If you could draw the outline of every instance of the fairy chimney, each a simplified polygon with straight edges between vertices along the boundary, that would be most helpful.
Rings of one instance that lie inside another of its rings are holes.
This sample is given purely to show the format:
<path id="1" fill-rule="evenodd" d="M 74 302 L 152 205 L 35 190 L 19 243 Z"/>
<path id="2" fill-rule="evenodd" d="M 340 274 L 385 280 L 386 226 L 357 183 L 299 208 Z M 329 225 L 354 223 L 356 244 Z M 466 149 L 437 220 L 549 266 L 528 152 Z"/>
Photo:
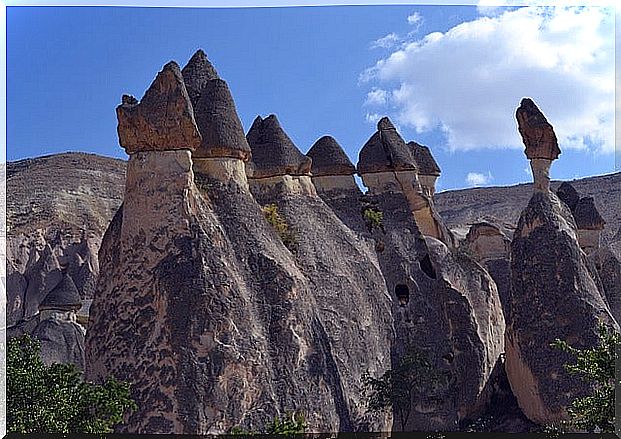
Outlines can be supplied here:
<path id="1" fill-rule="evenodd" d="M 433 197 L 435 193 L 435 185 L 437 180 L 441 173 L 441 171 L 431 152 L 429 147 L 428 147 L 412 141 L 407 144 L 411 152 L 418 170 L 418 177 L 423 191 L 428 197 Z"/>
<path id="2" fill-rule="evenodd" d="M 301 194 L 316 195 L 316 191 L 311 180 L 311 172 L 312 160 L 301 152 L 282 128 L 276 116 L 272 114 L 264 119 L 260 116 L 255 119 L 247 135 L 247 139 L 252 151 L 252 158 L 247 165 L 247 169 L 251 190 L 261 192 L 275 190 Z"/>
<path id="3" fill-rule="evenodd" d="M 550 189 L 550 182 L 549 171 L 552 161 L 558 158 L 560 151 L 555 133 L 552 126 L 547 120 L 543 114 L 530 98 L 523 98 L 519 107 L 516 111 L 516 117 L 518 124 L 518 129 L 525 146 L 525 153 L 530 162 L 534 180 L 534 191 L 539 191 L 548 192 Z"/>
<path id="4" fill-rule="evenodd" d="M 418 177 L 418 166 L 411 150 L 397 131 L 389 118 L 384 117 L 377 123 L 377 130 L 369 139 L 360 151 L 357 169 L 362 179 L 364 184 L 372 195 L 387 192 L 402 192 L 406 197 L 417 224 L 423 235 L 429 236 L 439 239 L 449 246 L 453 243 L 448 230 L 443 224 L 433 205 L 433 201 L 430 196 L 424 193 Z"/>
<path id="5" fill-rule="evenodd" d="M 312 176 L 312 180 L 318 192 L 333 192 L 358 190 L 354 177 L 356 170 L 354 166 L 342 148 L 334 138 L 330 136 L 323 136 L 315 142 L 306 155 L 312 159 L 312 165 L 311 170 Z"/>
<path id="6" fill-rule="evenodd" d="M 559 199 L 565 203 L 573 213 L 580 200 L 580 195 L 576 190 L 571 183 L 567 182 L 563 182 L 559 187 L 556 192 Z"/>
<path id="7" fill-rule="evenodd" d="M 600 238 L 601 232 L 606 224 L 604 220 L 601 216 L 595 204 L 593 197 L 583 197 L 578 202 L 573 212 L 574 217 L 578 230 L 578 241 L 582 249 L 588 254 L 596 250 L 600 247 Z"/>

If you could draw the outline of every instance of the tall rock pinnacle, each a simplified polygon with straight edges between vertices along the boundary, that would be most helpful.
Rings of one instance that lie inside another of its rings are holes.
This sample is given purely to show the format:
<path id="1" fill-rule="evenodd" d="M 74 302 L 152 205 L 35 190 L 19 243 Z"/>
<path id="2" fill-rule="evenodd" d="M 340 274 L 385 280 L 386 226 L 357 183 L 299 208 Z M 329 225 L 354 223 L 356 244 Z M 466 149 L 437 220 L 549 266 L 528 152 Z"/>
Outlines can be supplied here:
<path id="1" fill-rule="evenodd" d="M 552 161 L 558 158 L 560 152 L 557 139 L 552 126 L 547 120 L 543 114 L 530 98 L 523 98 L 516 112 L 516 117 L 518 124 L 518 130 L 526 147 L 525 154 L 530 161 L 534 179 L 534 190 L 549 192 L 549 169 Z"/>
<path id="2" fill-rule="evenodd" d="M 117 130 L 120 144 L 128 154 L 144 151 L 160 151 L 186 149 L 193 150 L 201 143 L 201 137 L 194 119 L 193 110 L 179 67 L 175 62 L 171 60 L 159 73 L 139 103 L 135 98 L 125 95 L 122 104 L 116 108 L 118 123 Z"/>
<path id="3" fill-rule="evenodd" d="M 193 106 L 196 106 L 203 90 L 207 82 L 214 79 L 219 79 L 219 75 L 214 67 L 208 59 L 206 54 L 202 49 L 198 49 L 191 58 L 181 72 L 186 86 L 187 91 Z"/>

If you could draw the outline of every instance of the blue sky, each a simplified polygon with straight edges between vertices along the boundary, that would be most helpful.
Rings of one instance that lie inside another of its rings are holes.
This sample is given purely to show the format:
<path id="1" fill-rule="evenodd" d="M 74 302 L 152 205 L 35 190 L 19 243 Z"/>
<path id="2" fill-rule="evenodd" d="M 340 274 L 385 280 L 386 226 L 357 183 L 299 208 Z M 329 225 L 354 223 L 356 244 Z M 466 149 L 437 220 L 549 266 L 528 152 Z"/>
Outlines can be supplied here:
<path id="1" fill-rule="evenodd" d="M 124 92 L 140 98 L 162 66 L 172 58 L 183 66 L 196 49 L 203 48 L 231 89 L 245 130 L 257 115 L 277 114 L 286 131 L 304 153 L 320 135 L 331 134 L 339 141 L 355 164 L 359 149 L 374 131 L 374 121 L 383 114 L 392 117 L 404 138 L 430 146 L 444 173 L 439 181 L 439 190 L 480 185 L 509 185 L 530 180 L 513 114 L 521 96 L 532 96 L 557 129 L 563 153 L 552 169 L 553 178 L 566 179 L 615 171 L 609 98 L 614 102 L 614 75 L 610 92 L 610 46 L 615 35 L 607 14 L 598 8 L 563 11 L 523 8 L 483 10 L 474 6 L 353 6 L 223 9 L 200 8 L 102 8 L 7 7 L 7 160 L 72 150 L 126 158 L 117 141 L 115 108 Z M 516 39 L 513 30 L 532 27 L 533 31 Z"/>

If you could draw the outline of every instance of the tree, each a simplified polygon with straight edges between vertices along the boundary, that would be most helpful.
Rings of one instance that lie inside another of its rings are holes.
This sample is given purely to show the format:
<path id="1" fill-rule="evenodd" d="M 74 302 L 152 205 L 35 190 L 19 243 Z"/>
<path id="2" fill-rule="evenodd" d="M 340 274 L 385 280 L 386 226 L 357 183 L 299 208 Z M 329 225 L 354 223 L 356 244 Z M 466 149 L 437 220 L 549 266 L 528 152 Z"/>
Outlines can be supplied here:
<path id="1" fill-rule="evenodd" d="M 414 401 L 424 396 L 430 397 L 449 381 L 447 373 L 435 369 L 424 354 L 410 346 L 404 355 L 399 361 L 396 367 L 387 371 L 380 378 L 374 378 L 367 373 L 363 375 L 362 380 L 368 399 L 368 412 L 383 412 L 391 407 L 400 421 L 401 431 L 405 431 Z"/>
<path id="2" fill-rule="evenodd" d="M 9 340 L 7 356 L 7 430 L 11 432 L 26 433 L 111 433 L 114 426 L 122 422 L 123 414 L 128 410 L 135 410 L 136 406 L 130 395 L 130 384 L 110 378 L 102 385 L 83 382 L 81 373 L 73 364 L 53 364 L 47 367 L 40 358 L 40 342 L 26 334 L 22 337 Z"/>
<path id="3" fill-rule="evenodd" d="M 274 435 L 299 435 L 304 433 L 307 427 L 303 413 L 299 412 L 288 412 L 281 417 L 275 416 L 270 424 L 267 425 L 261 432 L 257 432 L 245 430 L 239 427 L 235 427 L 231 430 L 231 434 L 235 435 L 252 436 L 257 434 Z"/>
<path id="4" fill-rule="evenodd" d="M 566 342 L 558 339 L 553 342 L 552 346 L 575 356 L 576 360 L 575 364 L 566 364 L 565 368 L 569 374 L 579 376 L 582 380 L 591 384 L 593 389 L 590 395 L 575 399 L 567 409 L 570 420 L 561 426 L 581 431 L 592 432 L 615 433 L 615 386 L 616 382 L 615 371 L 616 352 L 621 343 L 621 335 L 614 330 L 609 328 L 605 325 L 601 324 L 599 328 L 599 341 L 596 347 L 585 349 L 579 349 L 572 347 Z"/>

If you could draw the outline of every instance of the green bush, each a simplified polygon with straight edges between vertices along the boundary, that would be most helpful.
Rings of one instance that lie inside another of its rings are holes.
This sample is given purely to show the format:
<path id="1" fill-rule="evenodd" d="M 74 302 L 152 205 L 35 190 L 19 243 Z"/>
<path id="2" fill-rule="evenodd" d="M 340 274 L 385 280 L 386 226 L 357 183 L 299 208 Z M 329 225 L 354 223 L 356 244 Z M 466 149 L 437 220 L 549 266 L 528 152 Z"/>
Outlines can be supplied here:
<path id="1" fill-rule="evenodd" d="M 6 365 L 7 380 L 7 431 L 21 433 L 109 433 L 113 431 L 113 427 L 122 422 L 123 414 L 128 410 L 135 410 L 136 406 L 130 395 L 130 384 L 110 378 L 102 385 L 83 382 L 81 373 L 73 364 L 53 364 L 47 367 L 40 358 L 40 343 L 26 334 L 21 337 L 9 340 Z"/>
<path id="2" fill-rule="evenodd" d="M 231 434 L 236 435 L 252 436 L 257 434 L 276 435 L 296 435 L 305 433 L 307 427 L 304 415 L 300 412 L 288 412 L 281 417 L 275 416 L 270 424 L 267 425 L 263 430 L 258 432 L 245 430 L 239 427 L 235 427 L 231 430 Z"/>
<path id="3" fill-rule="evenodd" d="M 615 370 L 616 353 L 621 341 L 621 334 L 601 324 L 599 328 L 599 341 L 597 347 L 586 349 L 579 349 L 571 347 L 567 342 L 556 339 L 551 346 L 571 354 L 576 358 L 576 362 L 572 364 L 566 364 L 565 368 L 569 374 L 578 376 L 584 381 L 592 385 L 593 389 L 590 395 L 575 399 L 568 408 L 570 420 L 558 426 L 551 426 L 550 429 L 573 430 L 592 432 L 615 433 L 615 385 L 616 381 Z"/>
<path id="4" fill-rule="evenodd" d="M 294 251 L 297 247 L 297 239 L 294 232 L 290 229 L 288 224 L 278 211 L 278 206 L 273 203 L 262 207 L 263 213 L 267 221 L 274 229 L 279 236 L 283 243 L 290 251 Z"/>
<path id="5" fill-rule="evenodd" d="M 363 216 L 366 222 L 370 232 L 376 229 L 384 230 L 383 223 L 383 213 L 379 210 L 372 208 L 365 208 L 363 212 Z"/>

